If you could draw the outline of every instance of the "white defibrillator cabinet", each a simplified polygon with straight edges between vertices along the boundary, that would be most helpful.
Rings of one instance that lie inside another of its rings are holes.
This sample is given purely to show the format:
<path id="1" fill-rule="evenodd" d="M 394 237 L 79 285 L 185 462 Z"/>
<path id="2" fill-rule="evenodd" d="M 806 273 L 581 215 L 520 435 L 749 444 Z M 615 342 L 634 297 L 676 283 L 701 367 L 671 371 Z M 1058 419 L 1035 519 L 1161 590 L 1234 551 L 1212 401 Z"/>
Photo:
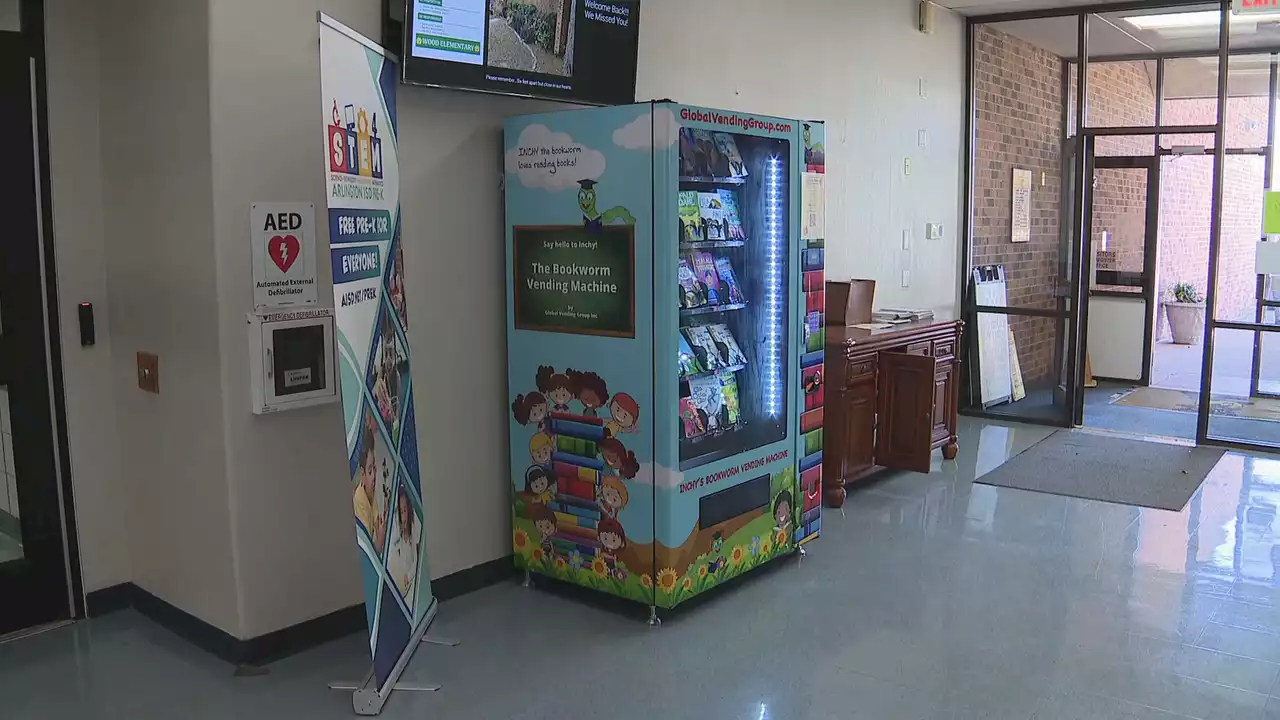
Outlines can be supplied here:
<path id="1" fill-rule="evenodd" d="M 335 330 L 333 309 L 327 308 L 308 308 L 294 310 L 284 309 L 255 312 L 247 314 L 250 349 L 252 407 L 255 414 L 264 414 L 332 402 L 337 399 L 337 382 L 335 374 Z"/>

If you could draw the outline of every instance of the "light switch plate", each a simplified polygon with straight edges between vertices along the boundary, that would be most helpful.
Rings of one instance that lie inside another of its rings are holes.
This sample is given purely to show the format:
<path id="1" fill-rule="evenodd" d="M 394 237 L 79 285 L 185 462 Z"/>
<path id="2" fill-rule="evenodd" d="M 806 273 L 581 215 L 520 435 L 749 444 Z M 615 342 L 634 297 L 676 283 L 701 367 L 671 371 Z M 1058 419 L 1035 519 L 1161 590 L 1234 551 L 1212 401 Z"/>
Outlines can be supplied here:
<path id="1" fill-rule="evenodd" d="M 910 287 L 911 277 L 911 270 L 903 270 L 901 278 L 901 286 L 904 288 Z"/>
<path id="2" fill-rule="evenodd" d="M 903 164 L 904 171 L 904 175 L 911 176 L 912 162 L 910 157 L 906 157 L 904 160 L 904 166 Z"/>
<path id="3" fill-rule="evenodd" d="M 911 233 L 909 229 L 904 229 L 902 235 L 902 250 L 910 250 Z"/>
<path id="4" fill-rule="evenodd" d="M 931 240 L 941 239 L 942 235 L 942 225 L 939 223 L 927 223 L 925 233 L 926 239 Z"/>
<path id="5" fill-rule="evenodd" d="M 928 131 L 925 129 L 918 129 L 918 146 L 923 148 L 928 146 Z"/>

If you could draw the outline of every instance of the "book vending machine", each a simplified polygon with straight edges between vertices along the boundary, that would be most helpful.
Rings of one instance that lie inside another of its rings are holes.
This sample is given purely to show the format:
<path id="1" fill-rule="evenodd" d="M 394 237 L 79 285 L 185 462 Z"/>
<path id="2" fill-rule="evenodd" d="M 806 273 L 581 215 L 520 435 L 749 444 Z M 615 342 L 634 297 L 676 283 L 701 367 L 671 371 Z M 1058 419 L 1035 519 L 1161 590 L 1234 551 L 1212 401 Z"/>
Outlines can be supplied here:
<path id="1" fill-rule="evenodd" d="M 508 360 L 515 562 L 524 570 L 644 603 L 654 609 L 672 607 L 798 548 L 818 533 L 820 520 L 822 420 L 822 239 L 810 231 L 802 242 L 802 212 L 822 205 L 801 192 L 824 163 L 813 163 L 816 123 L 658 102 L 510 118 L 505 129 Z"/>

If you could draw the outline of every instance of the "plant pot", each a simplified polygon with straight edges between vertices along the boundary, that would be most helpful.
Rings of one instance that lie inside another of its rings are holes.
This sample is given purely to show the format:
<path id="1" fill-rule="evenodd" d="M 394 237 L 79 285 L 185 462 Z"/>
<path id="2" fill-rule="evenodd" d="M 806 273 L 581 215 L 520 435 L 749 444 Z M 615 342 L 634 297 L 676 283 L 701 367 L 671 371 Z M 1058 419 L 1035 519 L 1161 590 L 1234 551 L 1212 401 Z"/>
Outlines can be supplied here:
<path id="1" fill-rule="evenodd" d="M 1205 319 L 1205 303 L 1186 303 L 1167 301 L 1163 303 L 1168 320 L 1173 344 L 1196 345 L 1200 343 L 1204 333 Z"/>

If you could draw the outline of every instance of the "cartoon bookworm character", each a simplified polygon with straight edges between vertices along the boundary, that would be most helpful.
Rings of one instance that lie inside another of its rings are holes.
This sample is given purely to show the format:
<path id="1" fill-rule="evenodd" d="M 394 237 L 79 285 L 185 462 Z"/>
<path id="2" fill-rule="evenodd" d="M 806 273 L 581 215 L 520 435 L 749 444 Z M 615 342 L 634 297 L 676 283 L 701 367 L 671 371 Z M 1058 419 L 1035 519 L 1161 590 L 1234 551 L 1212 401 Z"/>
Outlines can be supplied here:
<path id="1" fill-rule="evenodd" d="M 584 179 L 579 181 L 581 188 L 578 194 L 578 205 L 582 212 L 584 228 L 591 234 L 601 234 L 605 225 L 615 224 L 619 222 L 626 225 L 635 225 L 635 218 L 625 207 L 615 206 L 602 213 L 597 210 L 597 196 L 595 188 L 597 181 L 589 179 Z"/>

